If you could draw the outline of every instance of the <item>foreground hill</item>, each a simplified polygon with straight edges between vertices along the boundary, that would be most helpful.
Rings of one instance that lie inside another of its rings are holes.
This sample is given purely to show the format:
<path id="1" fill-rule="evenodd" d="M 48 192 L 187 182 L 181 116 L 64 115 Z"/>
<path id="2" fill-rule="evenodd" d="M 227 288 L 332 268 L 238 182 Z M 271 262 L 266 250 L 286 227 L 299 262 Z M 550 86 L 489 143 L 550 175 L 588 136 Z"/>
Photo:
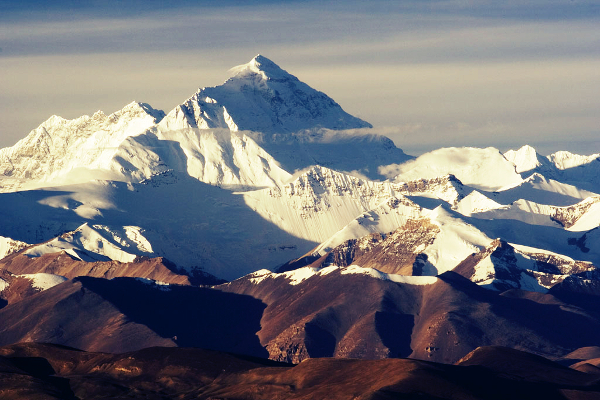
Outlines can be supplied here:
<path id="1" fill-rule="evenodd" d="M 600 396 L 600 375 L 579 372 L 530 354 L 498 347 L 477 349 L 454 366 L 407 359 L 394 359 L 370 361 L 360 360 L 313 359 L 294 366 L 230 354 L 198 349 L 152 348 L 122 354 L 90 353 L 60 346 L 41 344 L 17 344 L 0 348 L 0 383 L 3 399 L 119 399 L 130 398 L 161 399 L 222 399 L 226 398 L 263 399 L 382 399 L 405 398 L 434 399 L 591 399 Z"/>

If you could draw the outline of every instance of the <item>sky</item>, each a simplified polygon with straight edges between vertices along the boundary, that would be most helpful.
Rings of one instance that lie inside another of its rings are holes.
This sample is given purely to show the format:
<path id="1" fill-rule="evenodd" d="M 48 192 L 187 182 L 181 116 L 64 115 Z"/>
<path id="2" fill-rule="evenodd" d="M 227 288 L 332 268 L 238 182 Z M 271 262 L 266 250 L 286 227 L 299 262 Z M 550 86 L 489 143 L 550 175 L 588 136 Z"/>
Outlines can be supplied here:
<path id="1" fill-rule="evenodd" d="M 373 124 L 372 132 L 386 135 L 408 154 L 417 155 L 436 148 L 454 146 L 495 147 L 503 151 L 529 143 L 544 155 L 563 149 L 582 154 L 600 153 L 600 0 L 500 0 L 316 1 L 223 0 L 219 1 L 97 0 L 81 1 L 0 1 L 0 148 L 13 145 L 53 114 L 69 119 L 101 110 L 109 114 L 136 100 L 167 112 L 184 101 L 200 87 L 215 86 L 227 80 L 229 68 L 246 63 L 258 53 L 265 56 L 312 87 L 329 95 L 350 113 Z"/>

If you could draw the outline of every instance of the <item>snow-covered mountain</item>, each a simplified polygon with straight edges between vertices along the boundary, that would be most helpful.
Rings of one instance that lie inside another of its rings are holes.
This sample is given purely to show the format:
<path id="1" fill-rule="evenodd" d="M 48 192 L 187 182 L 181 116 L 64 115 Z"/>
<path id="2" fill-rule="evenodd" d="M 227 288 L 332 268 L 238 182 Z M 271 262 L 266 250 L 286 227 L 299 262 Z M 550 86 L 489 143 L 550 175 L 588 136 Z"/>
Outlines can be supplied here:
<path id="1" fill-rule="evenodd" d="M 12 147 L 0 150 L 0 191 L 9 192 L 18 190 L 87 182 L 94 179 L 138 182 L 169 170 L 187 173 L 203 182 L 223 187 L 242 189 L 273 186 L 285 182 L 295 170 L 318 164 L 344 171 L 353 171 L 375 178 L 381 177 L 377 171 L 380 166 L 410 159 L 387 138 L 374 134 L 354 131 L 342 132 L 338 130 L 371 127 L 371 125 L 344 112 L 340 106 L 324 94 L 309 87 L 263 56 L 257 56 L 247 64 L 234 68 L 232 77 L 220 86 L 200 89 L 194 96 L 167 114 L 144 103 L 132 103 L 108 116 L 99 111 L 92 116 L 84 116 L 70 121 L 56 116 L 50 118 Z"/>
<path id="2" fill-rule="evenodd" d="M 516 151 L 510 150 L 503 154 L 507 159 L 515 164 L 517 172 L 530 174 L 537 172 L 550 179 L 564 183 L 574 185 L 582 189 L 594 192 L 600 191 L 600 153 L 585 156 L 576 154 L 566 151 L 559 151 L 548 156 L 542 156 L 530 146 L 525 145 Z"/>
<path id="3" fill-rule="evenodd" d="M 122 142 L 130 137 L 143 133 L 163 118 L 164 113 L 144 103 L 132 102 L 119 111 L 107 116 L 100 110 L 92 116 L 85 116 L 72 120 L 66 120 L 57 116 L 51 117 L 14 146 L 0 150 L 0 187 L 3 192 L 15 191 L 24 188 L 45 186 L 73 182 L 84 182 L 91 179 L 118 179 L 122 174 L 119 164 L 114 161 Z"/>
<path id="4" fill-rule="evenodd" d="M 332 99 L 303 83 L 261 55 L 232 70 L 232 77 L 220 86 L 202 89 L 166 115 L 144 103 L 133 103 L 108 116 L 100 112 L 70 121 L 54 116 L 11 148 L 0 150 L 1 179 L 2 251 L 7 255 L 26 246 L 28 257 L 64 252 L 84 262 L 132 262 L 138 257 L 164 257 L 186 271 L 204 271 L 230 280 L 260 268 L 272 269 L 306 254 L 321 257 L 341 245 L 376 233 L 390 241 L 414 241 L 413 226 L 435 226 L 435 239 L 419 252 L 428 259 L 425 270 L 431 275 L 452 269 L 468 255 L 486 249 L 495 237 L 598 264 L 599 253 L 568 244 L 570 237 L 577 241 L 600 224 L 596 193 L 577 184 L 573 177 L 586 180 L 595 166 L 595 158 L 559 153 L 545 158 L 529 146 L 502 154 L 497 149 L 449 148 L 436 150 L 414 159 L 401 152 L 389 138 L 360 130 L 371 125 L 344 112 Z M 505 229 L 508 224 L 524 224 L 520 229 Z M 376 181 L 386 175 L 390 180 Z"/>
<path id="5" fill-rule="evenodd" d="M 412 181 L 418 179 L 429 179 L 451 174 L 457 178 L 464 184 L 483 190 L 493 191 L 508 186 L 519 184 L 523 178 L 516 172 L 514 164 L 508 160 L 495 148 L 480 149 L 476 148 L 442 148 L 422 155 L 415 159 L 399 165 L 389 165 L 381 168 L 381 172 L 398 182 Z"/>
<path id="6" fill-rule="evenodd" d="M 235 67 L 230 71 L 234 75 L 222 85 L 216 87 L 202 88 L 188 100 L 168 113 L 158 126 L 162 130 L 176 130 L 190 128 L 208 129 L 213 128 L 226 128 L 232 131 L 247 130 L 265 133 L 290 133 L 318 127 L 336 130 L 371 127 L 370 124 L 348 114 L 333 100 L 323 93 L 315 90 L 282 69 L 264 56 L 257 55 L 249 63 Z"/>

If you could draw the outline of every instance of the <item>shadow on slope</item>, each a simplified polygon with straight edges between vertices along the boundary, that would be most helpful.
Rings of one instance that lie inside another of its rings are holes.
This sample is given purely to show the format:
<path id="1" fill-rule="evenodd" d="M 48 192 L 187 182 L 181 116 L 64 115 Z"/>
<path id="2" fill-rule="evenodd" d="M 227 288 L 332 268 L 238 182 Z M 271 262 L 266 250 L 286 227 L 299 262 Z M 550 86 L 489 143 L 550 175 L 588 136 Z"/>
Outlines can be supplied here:
<path id="1" fill-rule="evenodd" d="M 333 131 L 325 129 L 317 129 L 292 134 L 280 135 L 270 135 L 247 132 L 263 148 L 279 162 L 283 168 L 289 172 L 301 170 L 314 165 L 318 165 L 340 171 L 350 172 L 355 171 L 373 180 L 386 180 L 385 176 L 379 173 L 379 167 L 403 163 L 414 158 L 395 146 L 392 140 L 382 135 L 370 133 L 364 133 L 359 130 L 339 131 Z"/>
<path id="2" fill-rule="evenodd" d="M 551 295 L 524 291 L 515 289 L 500 293 L 482 288 L 451 270 L 439 276 L 441 283 L 435 286 L 435 294 L 427 300 L 434 309 L 423 310 L 421 317 L 445 314 L 450 331 L 455 331 L 458 342 L 457 349 L 465 345 L 475 347 L 487 345 L 498 345 L 522 349 L 549 357 L 559 357 L 580 347 L 597 345 L 600 332 L 600 315 L 597 311 L 600 305 L 600 301 L 587 304 L 587 309 L 565 302 Z M 455 345 L 438 337 L 440 349 L 452 349 Z"/>
<path id="3" fill-rule="evenodd" d="M 127 278 L 117 278 L 110 281 L 96 278 L 81 277 L 76 279 L 80 281 L 83 287 L 96 293 L 119 309 L 130 321 L 145 325 L 164 338 L 171 338 L 180 347 L 199 347 L 251 355 L 266 358 L 268 354 L 260 344 L 256 334 L 260 329 L 260 320 L 266 304 L 249 296 L 232 294 L 207 288 L 198 288 L 186 286 L 170 286 L 163 288 Z"/>
<path id="4" fill-rule="evenodd" d="M 11 322 L 0 327 L 0 345 L 6 345 L 25 341 L 48 342 L 93 351 L 118 352 L 132 351 L 151 346 L 176 346 L 199 347 L 239 353 L 266 358 L 267 354 L 260 344 L 256 334 L 260 329 L 260 322 L 265 306 L 261 301 L 248 296 L 222 292 L 208 288 L 172 285 L 158 285 L 146 280 L 131 278 L 117 278 L 110 280 L 88 277 L 79 277 L 9 305 L 0 310 L 0 320 Z"/>
<path id="5" fill-rule="evenodd" d="M 518 220 L 506 219 L 498 219 L 488 220 L 471 217 L 466 217 L 452 210 L 446 205 L 442 205 L 445 211 L 454 217 L 460 219 L 472 225 L 484 233 L 490 238 L 499 238 L 513 244 L 523 245 L 549 251 L 567 256 L 579 261 L 589 261 L 595 264 L 600 264 L 600 254 L 596 248 L 588 248 L 583 246 L 586 240 L 584 236 L 587 232 L 570 232 L 558 227 L 535 225 L 529 224 Z"/>
<path id="6" fill-rule="evenodd" d="M 176 267 L 207 272 L 220 278 L 233 279 L 261 268 L 273 268 L 287 261 L 298 257 L 315 247 L 317 243 L 298 238 L 282 230 L 259 215 L 247 206 L 242 195 L 200 182 L 186 174 L 169 171 L 138 184 L 128 184 L 124 182 L 97 181 L 79 185 L 65 186 L 57 190 L 50 189 L 0 194 L 0 235 L 29 243 L 39 243 L 75 229 L 86 222 L 91 226 L 98 224 L 105 226 L 113 232 L 123 232 L 125 226 L 136 226 L 142 228 L 141 233 L 150 244 L 152 253 L 136 250 L 137 243 L 122 248 L 135 254 L 162 256 L 174 263 Z M 94 216 L 81 216 L 81 207 L 93 208 L 98 211 Z M 104 237 L 118 246 L 118 241 L 105 232 Z"/>

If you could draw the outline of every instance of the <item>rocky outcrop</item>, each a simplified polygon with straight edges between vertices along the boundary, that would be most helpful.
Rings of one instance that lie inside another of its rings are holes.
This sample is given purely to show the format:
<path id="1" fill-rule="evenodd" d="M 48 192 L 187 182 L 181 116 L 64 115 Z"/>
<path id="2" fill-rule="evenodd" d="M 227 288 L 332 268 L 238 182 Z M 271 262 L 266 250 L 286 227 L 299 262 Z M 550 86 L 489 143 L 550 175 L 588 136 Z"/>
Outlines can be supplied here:
<path id="1" fill-rule="evenodd" d="M 63 251 L 62 252 L 45 254 L 34 258 L 20 254 L 0 260 L 0 269 L 6 270 L 18 275 L 23 274 L 46 273 L 64 276 L 70 279 L 80 276 L 100 277 L 110 279 L 117 277 L 137 277 L 150 279 L 167 283 L 189 285 L 193 279 L 188 275 L 178 271 L 176 267 L 167 260 L 161 257 L 154 258 L 140 257 L 134 262 L 126 263 L 115 261 L 87 262 L 77 259 Z M 208 283 L 217 283 L 213 281 Z"/>

